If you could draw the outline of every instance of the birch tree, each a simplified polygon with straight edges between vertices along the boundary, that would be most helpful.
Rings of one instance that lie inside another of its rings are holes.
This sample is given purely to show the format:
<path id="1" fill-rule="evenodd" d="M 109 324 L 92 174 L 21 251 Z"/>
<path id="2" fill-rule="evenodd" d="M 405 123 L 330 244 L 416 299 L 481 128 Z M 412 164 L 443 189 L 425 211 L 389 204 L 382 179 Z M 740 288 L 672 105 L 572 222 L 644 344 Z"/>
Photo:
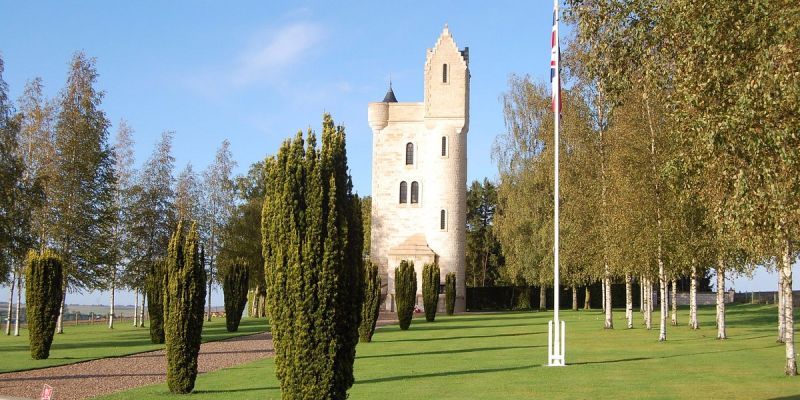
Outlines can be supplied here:
<path id="1" fill-rule="evenodd" d="M 113 329 L 113 325 L 115 317 L 115 297 L 118 284 L 120 268 L 125 269 L 124 265 L 131 260 L 127 254 L 130 247 L 130 216 L 132 204 L 132 188 L 136 172 L 134 168 L 133 141 L 133 130 L 125 121 L 121 119 L 117 132 L 113 152 L 115 163 L 114 208 L 117 214 L 112 234 L 112 248 L 114 256 L 109 264 L 108 288 L 110 293 L 108 324 L 109 329 Z"/>

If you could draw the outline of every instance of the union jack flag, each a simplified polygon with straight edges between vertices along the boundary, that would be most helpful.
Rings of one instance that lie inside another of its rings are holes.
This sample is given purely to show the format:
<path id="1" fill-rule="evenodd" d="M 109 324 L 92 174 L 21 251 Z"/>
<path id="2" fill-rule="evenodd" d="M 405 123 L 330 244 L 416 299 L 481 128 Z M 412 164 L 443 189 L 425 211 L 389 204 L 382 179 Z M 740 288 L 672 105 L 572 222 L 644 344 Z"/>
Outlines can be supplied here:
<path id="1" fill-rule="evenodd" d="M 558 32 L 558 8 L 557 1 L 554 5 L 553 20 L 551 43 L 551 55 L 550 68 L 551 74 L 550 78 L 552 89 L 552 108 L 554 112 L 561 112 L 560 81 L 560 50 Z"/>

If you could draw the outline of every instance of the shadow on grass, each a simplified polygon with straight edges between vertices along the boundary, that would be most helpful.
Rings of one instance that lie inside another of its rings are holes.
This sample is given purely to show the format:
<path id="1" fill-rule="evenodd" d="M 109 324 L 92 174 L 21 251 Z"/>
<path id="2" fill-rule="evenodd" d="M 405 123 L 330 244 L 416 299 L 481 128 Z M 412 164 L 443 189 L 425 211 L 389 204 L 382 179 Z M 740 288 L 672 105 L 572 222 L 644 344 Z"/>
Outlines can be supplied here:
<path id="1" fill-rule="evenodd" d="M 372 341 L 379 343 L 402 342 L 415 342 L 438 341 L 448 340 L 467 339 L 489 338 L 506 337 L 510 337 L 534 335 L 544 334 L 544 332 L 529 332 L 527 333 L 517 333 L 499 334 L 477 335 L 470 335 L 452 336 L 432 338 L 403 339 L 377 340 Z"/>
<path id="2" fill-rule="evenodd" d="M 275 390 L 279 390 L 279 387 L 259 387 L 257 388 L 247 388 L 237 389 L 215 390 L 194 390 L 191 394 L 217 394 L 232 393 L 249 392 L 258 391 Z"/>
<path id="3" fill-rule="evenodd" d="M 382 358 L 399 357 L 413 356 L 445 354 L 468 353 L 490 351 L 525 349 L 546 347 L 543 345 L 534 345 L 530 346 L 517 346 L 495 347 L 472 348 L 466 349 L 440 350 L 428 352 L 401 353 L 397 354 L 385 354 L 362 356 L 357 356 L 356 359 Z"/>
<path id="4" fill-rule="evenodd" d="M 110 379 L 146 377 L 150 376 L 155 377 L 165 377 L 165 373 L 137 373 L 127 374 L 115 373 L 113 374 L 82 374 L 60 375 L 48 376 L 44 377 L 40 376 L 32 377 L 24 377 L 4 378 L 0 377 L 0 382 L 7 381 L 12 381 L 16 382 L 25 381 L 58 380 L 77 380 L 97 378 L 103 378 Z"/>
<path id="5" fill-rule="evenodd" d="M 398 381 L 403 381 L 412 379 L 427 378 L 451 376 L 467 375 L 502 372 L 522 370 L 540 367 L 543 365 L 524 365 L 524 366 L 497 368 L 489 368 L 470 370 L 453 371 L 421 374 L 407 375 L 393 376 L 362 380 L 356 380 L 355 385 Z"/>
<path id="6" fill-rule="evenodd" d="M 440 330 L 450 330 L 457 329 L 461 330 L 472 329 L 484 329 L 482 328 L 490 329 L 495 328 L 518 327 L 544 326 L 544 323 L 535 324 L 531 323 L 500 324 L 496 325 L 455 325 L 437 322 L 427 323 L 429 322 L 413 323 L 412 326 L 415 330 L 433 331 Z"/>
<path id="7" fill-rule="evenodd" d="M 777 345 L 769 345 L 771 346 L 755 347 L 727 350 L 713 351 L 678 354 L 653 357 L 638 357 L 622 359 L 610 360 L 592 361 L 568 363 L 570 365 L 587 365 L 598 364 L 617 363 L 639 361 L 649 360 L 664 359 L 710 354 L 729 353 L 765 349 L 775 347 Z"/>

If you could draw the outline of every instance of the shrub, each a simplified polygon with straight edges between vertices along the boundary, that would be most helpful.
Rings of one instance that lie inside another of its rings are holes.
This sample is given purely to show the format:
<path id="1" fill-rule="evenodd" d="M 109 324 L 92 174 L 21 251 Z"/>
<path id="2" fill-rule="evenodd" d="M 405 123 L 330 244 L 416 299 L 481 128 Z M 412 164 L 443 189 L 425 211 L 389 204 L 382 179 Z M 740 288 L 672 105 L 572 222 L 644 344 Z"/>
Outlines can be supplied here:
<path id="1" fill-rule="evenodd" d="M 361 311 L 361 322 L 359 328 L 359 336 L 361 342 L 370 342 L 374 332 L 379 315 L 381 300 L 381 281 L 377 265 L 373 265 L 370 261 L 367 261 L 365 266 L 364 281 L 364 300 Z"/>
<path id="2" fill-rule="evenodd" d="M 311 131 L 305 141 L 301 132 L 294 140 L 285 142 L 276 156 L 265 161 L 265 185 L 267 192 L 262 213 L 262 247 L 265 261 L 266 299 L 275 347 L 275 373 L 280 383 L 282 399 L 346 399 L 348 390 L 354 382 L 353 369 L 363 297 L 363 239 L 360 204 L 357 196 L 352 193 L 352 182 L 347 170 L 344 127 L 335 127 L 329 114 L 324 115 L 321 149 L 317 148 L 315 135 Z"/>
<path id="3" fill-rule="evenodd" d="M 166 276 L 166 271 L 163 259 L 155 262 L 146 278 L 145 284 L 148 301 L 148 311 L 150 319 L 150 332 L 151 342 L 155 344 L 161 344 L 165 342 L 164 325 L 164 292 Z"/>
<path id="4" fill-rule="evenodd" d="M 226 317 L 226 328 L 228 332 L 237 332 L 242 316 L 248 297 L 248 290 L 249 270 L 244 264 L 238 263 L 234 263 L 223 270 L 223 286 L 224 302 Z"/>
<path id="5" fill-rule="evenodd" d="M 48 358 L 54 334 L 63 292 L 63 262 L 54 252 L 46 249 L 40 254 L 32 250 L 28 254 L 26 261 L 26 301 L 31 357 L 36 360 Z"/>
<path id="6" fill-rule="evenodd" d="M 206 276 L 202 251 L 198 255 L 198 234 L 194 223 L 184 241 L 182 223 L 179 224 L 170 241 L 167 263 L 167 279 L 164 297 L 164 320 L 167 362 L 167 382 L 171 393 L 189 393 L 193 390 L 197 372 L 197 358 L 200 347 L 206 289 Z"/>
<path id="7" fill-rule="evenodd" d="M 402 260 L 399 266 L 395 271 L 395 297 L 398 319 L 401 330 L 406 330 L 410 327 L 416 301 L 417 285 L 416 275 L 413 261 Z"/>
<path id="8" fill-rule="evenodd" d="M 423 279 L 422 284 L 423 288 L 423 299 L 426 321 L 429 322 L 434 322 L 438 305 L 440 280 L 440 270 L 437 262 L 432 264 L 425 264 L 423 268 Z"/>
<path id="9" fill-rule="evenodd" d="M 446 275 L 445 291 L 445 295 L 446 311 L 447 315 L 453 315 L 454 313 L 456 292 L 456 274 L 453 272 L 451 272 Z"/>

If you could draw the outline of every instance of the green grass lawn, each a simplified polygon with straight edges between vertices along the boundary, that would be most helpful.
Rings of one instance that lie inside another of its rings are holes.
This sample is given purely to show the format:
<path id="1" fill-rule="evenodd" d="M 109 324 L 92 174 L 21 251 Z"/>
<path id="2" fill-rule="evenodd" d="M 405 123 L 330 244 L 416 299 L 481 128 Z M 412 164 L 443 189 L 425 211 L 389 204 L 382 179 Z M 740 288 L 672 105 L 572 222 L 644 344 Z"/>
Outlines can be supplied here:
<path id="1" fill-rule="evenodd" d="M 615 312 L 615 330 L 603 330 L 600 312 L 562 312 L 567 324 L 567 367 L 546 368 L 547 322 L 553 314 L 530 312 L 487 314 L 470 314 L 452 317 L 440 317 L 432 324 L 416 319 L 408 332 L 394 326 L 378 329 L 372 343 L 358 345 L 355 369 L 356 383 L 350 391 L 350 399 L 475 399 L 720 398 L 764 399 L 800 397 L 800 377 L 791 378 L 783 376 L 784 346 L 775 343 L 777 318 L 775 306 L 736 305 L 728 308 L 729 340 L 715 340 L 714 307 L 700 309 L 701 329 L 693 332 L 685 326 L 687 311 L 680 310 L 681 326 L 669 327 L 667 343 L 657 343 L 658 329 L 644 330 L 637 311 L 635 330 L 624 329 L 624 311 Z M 198 376 L 193 399 L 279 399 L 280 395 L 272 358 Z M 172 398 L 164 385 L 154 385 L 105 397 L 110 399 Z"/>
<path id="2" fill-rule="evenodd" d="M 93 359 L 125 355 L 163 348 L 163 345 L 155 345 L 150 342 L 149 327 L 137 328 L 132 326 L 131 321 L 116 322 L 114 330 L 109 330 L 105 323 L 72 325 L 67 323 L 64 328 L 64 334 L 55 334 L 49 358 L 45 360 L 32 360 L 30 355 L 27 329 L 21 329 L 19 337 L 0 335 L 0 373 L 14 371 L 40 368 L 74 363 Z M 266 319 L 243 318 L 238 332 L 230 333 L 226 331 L 224 318 L 215 318 L 210 322 L 205 322 L 202 336 L 203 342 L 219 340 L 231 337 L 262 332 L 267 329 Z"/>

